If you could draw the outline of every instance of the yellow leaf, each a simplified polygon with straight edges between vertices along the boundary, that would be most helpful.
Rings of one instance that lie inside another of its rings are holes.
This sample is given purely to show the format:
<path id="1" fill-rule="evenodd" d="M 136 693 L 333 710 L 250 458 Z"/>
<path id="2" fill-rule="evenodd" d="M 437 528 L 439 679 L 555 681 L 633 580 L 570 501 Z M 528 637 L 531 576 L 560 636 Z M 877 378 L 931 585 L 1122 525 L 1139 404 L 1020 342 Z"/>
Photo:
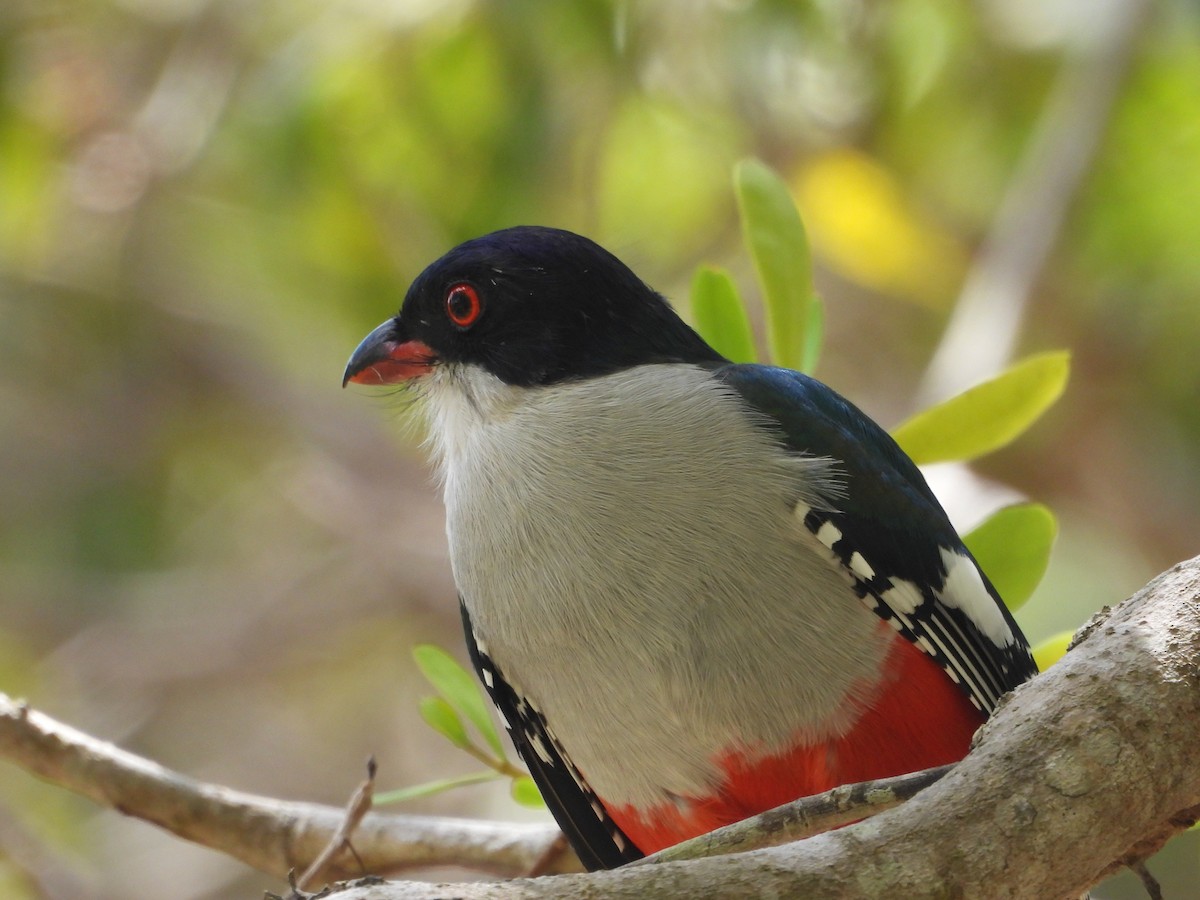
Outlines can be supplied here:
<path id="1" fill-rule="evenodd" d="M 856 151 L 841 149 L 818 158 L 800 172 L 797 182 L 798 201 L 814 248 L 835 268 L 859 283 L 931 308 L 943 309 L 953 300 L 967 265 L 968 253 L 950 233 L 937 227 L 904 194 L 898 181 L 874 160 Z"/>

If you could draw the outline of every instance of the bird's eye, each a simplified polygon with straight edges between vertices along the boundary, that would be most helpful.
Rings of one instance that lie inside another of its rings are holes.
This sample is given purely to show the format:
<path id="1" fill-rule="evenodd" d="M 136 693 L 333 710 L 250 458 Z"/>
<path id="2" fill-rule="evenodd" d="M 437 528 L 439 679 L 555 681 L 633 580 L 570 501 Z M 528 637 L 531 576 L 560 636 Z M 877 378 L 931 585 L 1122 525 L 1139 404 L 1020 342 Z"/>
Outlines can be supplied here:
<path id="1" fill-rule="evenodd" d="M 447 316 L 457 327 L 465 329 L 473 325 L 478 319 L 482 311 L 482 303 L 478 292 L 472 285 L 461 283 L 452 286 L 447 292 L 445 302 Z"/>

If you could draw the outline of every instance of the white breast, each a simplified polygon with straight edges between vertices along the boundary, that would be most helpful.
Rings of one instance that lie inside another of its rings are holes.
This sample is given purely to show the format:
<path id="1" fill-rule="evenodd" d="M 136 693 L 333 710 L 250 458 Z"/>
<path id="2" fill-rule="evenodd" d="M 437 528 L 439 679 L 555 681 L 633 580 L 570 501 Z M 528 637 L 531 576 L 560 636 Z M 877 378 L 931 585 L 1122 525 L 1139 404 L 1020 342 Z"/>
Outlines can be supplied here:
<path id="1" fill-rule="evenodd" d="M 536 705 L 591 786 L 608 801 L 645 807 L 671 801 L 672 796 L 703 795 L 718 782 L 714 754 L 739 747 L 751 757 L 780 750 L 794 739 L 819 740 L 849 728 L 852 703 L 875 683 L 887 647 L 878 619 L 849 590 L 844 576 L 794 517 L 795 504 L 828 509 L 837 487 L 831 461 L 785 453 L 753 419 L 734 393 L 697 366 L 660 364 L 551 388 L 513 389 L 475 368 L 442 369 L 427 381 L 432 436 L 442 465 L 453 573 L 478 634 L 503 674 Z"/>

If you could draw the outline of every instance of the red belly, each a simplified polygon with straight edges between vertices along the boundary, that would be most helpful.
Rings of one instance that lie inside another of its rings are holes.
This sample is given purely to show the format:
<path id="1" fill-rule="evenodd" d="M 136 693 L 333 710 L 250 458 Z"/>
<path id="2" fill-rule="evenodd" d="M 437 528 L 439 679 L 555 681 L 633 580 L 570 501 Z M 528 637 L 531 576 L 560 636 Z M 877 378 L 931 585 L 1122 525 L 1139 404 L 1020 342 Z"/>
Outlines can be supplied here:
<path id="1" fill-rule="evenodd" d="M 742 751 L 720 752 L 717 760 L 726 774 L 725 786 L 715 795 L 695 798 L 641 812 L 630 806 L 609 808 L 610 815 L 634 845 L 647 854 L 790 801 L 841 785 L 907 773 L 959 760 L 966 755 L 972 736 L 985 718 L 930 657 L 897 635 L 885 669 L 889 674 L 850 731 L 840 738 L 819 744 L 802 746 L 776 756 L 748 760 Z"/>

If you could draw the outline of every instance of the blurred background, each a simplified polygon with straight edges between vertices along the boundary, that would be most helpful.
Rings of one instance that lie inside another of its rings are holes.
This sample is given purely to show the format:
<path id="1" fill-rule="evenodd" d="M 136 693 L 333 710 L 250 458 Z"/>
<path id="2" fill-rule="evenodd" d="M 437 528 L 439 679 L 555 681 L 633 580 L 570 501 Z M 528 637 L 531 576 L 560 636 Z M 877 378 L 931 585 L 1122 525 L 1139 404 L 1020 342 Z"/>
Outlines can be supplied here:
<path id="1" fill-rule="evenodd" d="M 1200 546 L 1200 10 L 1191 0 L 814 0 L 810 1 L 448 0 L 6 0 L 0 7 L 0 688 L 82 729 L 193 776 L 257 793 L 341 804 L 374 753 L 383 789 L 476 769 L 420 722 L 412 644 L 436 641 L 463 657 L 437 493 L 401 400 L 340 388 L 341 367 L 360 337 L 398 307 L 409 280 L 458 241 L 513 223 L 565 226 L 601 241 L 682 306 L 697 263 L 725 264 L 753 297 L 753 274 L 740 242 L 729 172 L 737 159 L 757 154 L 789 179 L 811 235 L 829 327 L 819 375 L 887 426 L 1036 350 L 1070 348 L 1075 370 L 1065 398 L 1021 441 L 964 472 L 936 472 L 934 481 L 963 529 L 1008 497 L 1031 496 L 1056 510 L 1062 528 L 1048 578 L 1019 617 L 1033 641 L 1075 626 Z M 0 769 L 0 894 L 5 897 L 246 898 L 284 885 L 2 765 Z M 466 789 L 411 805 L 412 811 L 527 818 L 499 786 Z M 1188 834 L 1150 866 L 1180 898 L 1200 883 L 1200 847 Z M 1096 893 L 1097 898 L 1139 897 L 1126 875 Z"/>

